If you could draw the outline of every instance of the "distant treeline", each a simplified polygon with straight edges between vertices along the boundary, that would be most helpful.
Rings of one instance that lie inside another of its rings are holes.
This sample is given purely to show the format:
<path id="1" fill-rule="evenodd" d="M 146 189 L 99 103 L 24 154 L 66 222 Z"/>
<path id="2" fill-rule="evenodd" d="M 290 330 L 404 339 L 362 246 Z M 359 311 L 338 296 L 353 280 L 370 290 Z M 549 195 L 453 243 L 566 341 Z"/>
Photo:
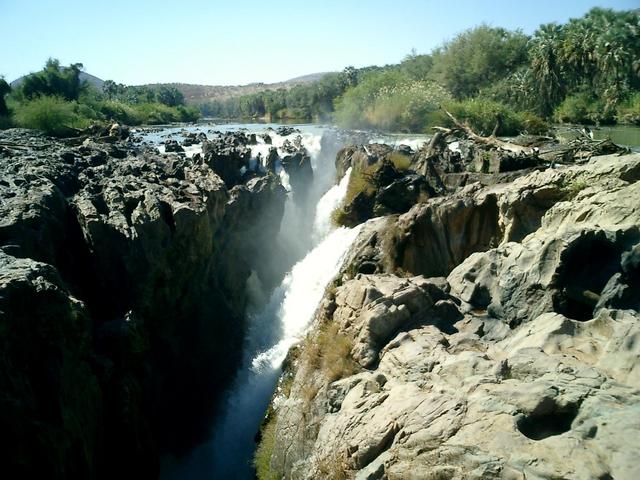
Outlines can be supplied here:
<path id="1" fill-rule="evenodd" d="M 26 76 L 13 90 L 5 80 L 0 78 L 0 127 L 15 126 L 39 129 L 53 135 L 71 135 L 93 124 L 101 124 L 114 121 L 129 125 L 152 124 L 162 124 L 183 121 L 194 121 L 201 115 L 197 108 L 185 106 L 184 97 L 175 87 L 168 86 L 148 87 L 133 87 L 106 81 L 101 90 L 79 79 L 82 65 L 78 63 L 65 67 L 61 66 L 57 60 L 49 58 L 43 70 Z"/>
<path id="2" fill-rule="evenodd" d="M 498 134 L 543 131 L 547 121 L 595 124 L 627 123 L 640 124 L 640 17 L 637 13 L 594 8 L 583 17 L 563 24 L 544 24 L 531 36 L 515 31 L 483 25 L 463 32 L 426 55 L 409 54 L 400 64 L 356 69 L 348 66 L 343 72 L 327 74 L 321 80 L 287 89 L 269 90 L 198 105 L 199 110 L 185 106 L 183 96 L 175 86 L 131 87 L 106 81 L 101 91 L 79 81 L 81 63 L 62 68 L 57 60 L 49 60 L 42 71 L 27 76 L 14 91 L 0 77 L 0 127 L 14 125 L 37 128 L 56 134 L 71 133 L 92 123 L 114 120 L 132 125 L 194 120 L 200 115 L 231 118 L 312 119 L 334 122 L 345 127 L 403 131 L 424 131 L 434 124 L 446 125 L 449 120 L 442 112 L 447 109 L 481 132 L 491 133 L 498 123 Z"/>
<path id="3" fill-rule="evenodd" d="M 584 16 L 561 25 L 553 24 L 542 25 L 531 37 L 523 33 L 484 25 L 463 32 L 426 55 L 409 54 L 400 64 L 360 69 L 348 68 L 342 72 L 330 74 L 316 82 L 286 90 L 266 91 L 200 105 L 203 115 L 227 117 L 269 117 L 274 120 L 287 118 L 333 120 L 342 126 L 403 131 L 421 131 L 436 123 L 448 123 L 439 107 L 444 107 L 464 118 L 477 128 L 490 133 L 499 119 L 502 134 L 525 130 L 533 132 L 543 127 L 543 120 L 580 123 L 640 123 L 640 18 L 637 13 L 594 8 Z"/>

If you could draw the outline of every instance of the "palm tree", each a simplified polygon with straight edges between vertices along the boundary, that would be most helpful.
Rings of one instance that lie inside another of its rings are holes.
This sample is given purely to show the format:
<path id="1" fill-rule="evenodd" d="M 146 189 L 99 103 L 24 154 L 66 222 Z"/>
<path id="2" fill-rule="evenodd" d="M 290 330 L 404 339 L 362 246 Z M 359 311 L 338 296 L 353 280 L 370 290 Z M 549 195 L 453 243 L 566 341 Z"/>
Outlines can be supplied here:
<path id="1" fill-rule="evenodd" d="M 555 105 L 563 98 L 564 93 L 563 74 L 562 76 L 561 64 L 558 57 L 563 36 L 562 27 L 555 24 L 547 24 L 541 26 L 534 34 L 530 44 L 529 52 L 532 72 L 539 89 L 540 95 L 540 104 L 539 108 L 542 114 L 547 115 L 551 113 Z"/>

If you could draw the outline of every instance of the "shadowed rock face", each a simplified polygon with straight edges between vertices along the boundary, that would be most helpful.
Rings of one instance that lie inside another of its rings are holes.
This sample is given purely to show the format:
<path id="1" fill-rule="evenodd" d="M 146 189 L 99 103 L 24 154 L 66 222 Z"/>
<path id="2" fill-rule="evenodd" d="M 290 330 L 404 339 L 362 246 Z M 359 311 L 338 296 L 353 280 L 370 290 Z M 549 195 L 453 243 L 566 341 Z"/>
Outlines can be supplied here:
<path id="1" fill-rule="evenodd" d="M 16 475 L 61 478 L 157 478 L 159 452 L 184 452 L 205 437 L 215 402 L 238 364 L 244 329 L 245 283 L 251 271 L 247 262 L 260 250 L 266 258 L 278 230 L 286 195 L 276 176 L 258 177 L 229 189 L 208 164 L 182 157 L 144 152 L 125 143 L 117 144 L 118 157 L 109 155 L 115 146 L 89 141 L 74 147 L 23 131 L 3 132 L 22 148 L 10 150 L 0 161 L 3 174 L 0 186 L 0 343 L 4 357 L 0 367 L 0 443 L 7 459 L 6 470 Z M 258 266 L 258 275 L 269 276 L 267 259 Z"/>
<path id="2" fill-rule="evenodd" d="M 638 313 L 638 249 L 640 245 L 640 155 L 597 157 L 584 165 L 533 172 L 514 181 L 487 187 L 467 186 L 446 198 L 430 199 L 402 215 L 370 220 L 364 225 L 347 258 L 342 273 L 327 290 L 308 340 L 291 353 L 268 421 L 276 434 L 270 465 L 275 476 L 291 479 L 336 478 L 377 479 L 445 478 L 455 479 L 544 478 L 637 478 L 640 472 L 635 456 L 640 446 L 640 400 L 640 317 Z M 348 352 L 340 362 L 327 363 L 325 358 L 335 358 L 336 344 Z M 326 331 L 333 332 L 334 343 L 326 342 Z"/>
<path id="3" fill-rule="evenodd" d="M 0 350 L 2 354 L 2 365 L 0 369 L 0 447 L 3 453 L 3 473 L 11 477 L 23 472 L 32 473 L 35 477 L 72 478 L 90 478 L 95 464 L 95 454 L 103 410 L 101 389 L 90 365 L 89 354 L 91 347 L 90 318 L 84 305 L 68 293 L 61 278 L 52 266 L 29 259 L 19 259 L 0 251 Z"/>

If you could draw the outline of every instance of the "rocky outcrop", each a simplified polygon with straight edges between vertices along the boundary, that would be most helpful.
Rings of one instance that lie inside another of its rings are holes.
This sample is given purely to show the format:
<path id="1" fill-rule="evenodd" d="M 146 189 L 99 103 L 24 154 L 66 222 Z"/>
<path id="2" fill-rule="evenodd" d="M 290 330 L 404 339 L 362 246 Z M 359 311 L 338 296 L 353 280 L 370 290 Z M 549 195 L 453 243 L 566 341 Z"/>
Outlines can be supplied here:
<path id="1" fill-rule="evenodd" d="M 298 135 L 293 142 L 287 139 L 282 146 L 283 154 L 280 160 L 282 167 L 288 175 L 295 201 L 299 206 L 306 202 L 309 189 L 313 180 L 313 170 L 311 164 L 311 158 L 307 150 L 302 144 L 302 137 Z"/>
<path id="2" fill-rule="evenodd" d="M 639 446 L 640 369 L 638 294 L 640 231 L 640 155 L 597 157 L 583 165 L 535 171 L 512 182 L 490 186 L 470 185 L 448 197 L 432 198 L 403 214 L 367 221 L 350 252 L 342 272 L 327 291 L 308 339 L 290 353 L 265 431 L 273 432 L 270 466 L 274 476 L 296 479 L 329 478 L 386 479 L 431 478 L 467 479 L 472 478 L 597 478 L 636 479 L 640 473 L 635 457 Z"/>
<path id="3" fill-rule="evenodd" d="M 283 137 L 289 136 L 295 133 L 300 133 L 300 130 L 290 126 L 282 125 L 284 126 L 280 126 L 275 130 L 277 134 Z"/>
<path id="4" fill-rule="evenodd" d="M 174 152 L 175 153 L 180 153 L 184 152 L 184 148 L 175 140 L 171 139 L 167 140 L 166 140 L 164 145 L 165 147 L 165 152 L 170 153 Z M 191 142 L 186 142 L 189 143 Z"/>
<path id="5" fill-rule="evenodd" d="M 378 143 L 355 145 L 343 148 L 338 153 L 336 159 L 337 178 L 341 179 L 347 170 L 351 169 L 347 198 L 334 216 L 337 223 L 344 226 L 352 227 L 374 217 L 406 212 L 415 204 L 437 196 L 448 196 L 465 186 L 475 184 L 487 186 L 510 182 L 533 171 L 568 163 L 582 163 L 594 155 L 627 153 L 625 149 L 610 142 L 595 142 L 586 137 L 567 145 L 548 137 L 520 137 L 517 144 L 502 141 L 493 136 L 481 137 L 470 131 L 468 127 L 462 126 L 462 130 L 439 129 L 417 152 L 405 145 L 393 147 Z"/>
<path id="6" fill-rule="evenodd" d="M 242 132 L 234 132 L 223 135 L 216 136 L 210 141 L 203 141 L 202 146 L 202 153 L 204 161 L 222 178 L 228 188 L 241 183 L 242 173 L 242 169 L 248 169 L 251 156 L 251 151 L 248 146 L 249 142 L 249 138 Z"/>
<path id="7" fill-rule="evenodd" d="M 176 155 L 159 155 L 122 142 L 105 144 L 88 140 L 78 147 L 20 131 L 7 131 L 12 146 L 0 162 L 3 175 L 0 185 L 0 334 L 4 361 L 0 365 L 0 440 L 6 472 L 13 476 L 65 478 L 157 478 L 160 452 L 183 453 L 206 436 L 215 403 L 237 367 L 244 330 L 245 284 L 251 270 L 248 263 L 258 250 L 268 259 L 283 212 L 286 193 L 274 175 L 257 177 L 229 189 L 207 162 Z M 269 264 L 267 260 L 257 273 L 267 278 Z"/>
<path id="8" fill-rule="evenodd" d="M 432 184 L 426 176 L 418 173 L 413 168 L 414 153 L 409 147 L 401 145 L 395 149 L 387 145 L 374 143 L 374 144 L 345 147 L 338 152 L 336 159 L 337 178 L 342 178 L 349 168 L 350 172 L 347 197 L 337 210 L 334 218 L 338 224 L 351 227 L 360 224 L 373 217 L 406 212 L 415 204 L 442 193 L 438 189 L 445 191 L 437 184 Z"/>

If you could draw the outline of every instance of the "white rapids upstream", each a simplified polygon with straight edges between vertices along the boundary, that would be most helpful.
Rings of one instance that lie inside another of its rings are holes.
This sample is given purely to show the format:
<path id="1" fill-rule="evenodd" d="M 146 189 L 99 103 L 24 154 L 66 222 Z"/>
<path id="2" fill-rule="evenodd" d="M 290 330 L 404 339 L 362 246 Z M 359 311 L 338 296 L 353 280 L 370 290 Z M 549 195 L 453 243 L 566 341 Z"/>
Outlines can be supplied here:
<path id="1" fill-rule="evenodd" d="M 243 349 L 243 362 L 225 398 L 221 414 L 214 425 L 210 440 L 196 449 L 186 461 L 175 461 L 163 468 L 162 480 L 217 479 L 254 479 L 253 456 L 256 447 L 255 438 L 281 372 L 281 365 L 290 347 L 301 340 L 307 332 L 326 287 L 339 271 L 347 251 L 359 232 L 359 228 L 334 228 L 331 222 L 331 214 L 345 196 L 350 172 L 350 168 L 340 183 L 329 188 L 335 174 L 333 158 L 327 158 L 320 164 L 320 136 L 304 135 L 303 142 L 312 156 L 314 183 L 311 190 L 315 192 L 315 211 L 303 212 L 295 206 L 290 195 L 286 205 L 280 233 L 283 243 L 293 242 L 305 247 L 306 255 L 294 265 L 260 310 L 248 315 L 248 329 Z M 313 215 L 313 229 L 300 229 L 290 227 L 305 216 Z M 260 289 L 259 281 L 253 274 L 248 283 L 248 289 Z"/>

